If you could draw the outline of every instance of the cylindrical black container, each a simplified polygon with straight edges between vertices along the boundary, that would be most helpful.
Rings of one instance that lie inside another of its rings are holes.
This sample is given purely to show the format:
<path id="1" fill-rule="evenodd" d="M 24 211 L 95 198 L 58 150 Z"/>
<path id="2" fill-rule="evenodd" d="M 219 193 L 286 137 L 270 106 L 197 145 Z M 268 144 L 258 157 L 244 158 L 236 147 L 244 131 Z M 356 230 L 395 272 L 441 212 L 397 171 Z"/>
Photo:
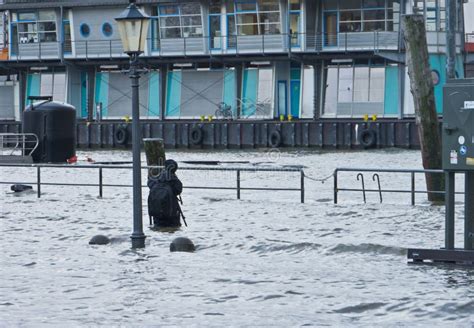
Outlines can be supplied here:
<path id="1" fill-rule="evenodd" d="M 47 101 L 43 102 L 37 102 L 28 106 L 23 114 L 23 133 L 32 133 L 37 135 L 39 142 L 38 146 L 32 154 L 33 162 L 55 163 L 66 162 L 66 160 L 74 156 L 76 151 L 76 111 L 74 107 L 68 104 L 52 101 Z"/>

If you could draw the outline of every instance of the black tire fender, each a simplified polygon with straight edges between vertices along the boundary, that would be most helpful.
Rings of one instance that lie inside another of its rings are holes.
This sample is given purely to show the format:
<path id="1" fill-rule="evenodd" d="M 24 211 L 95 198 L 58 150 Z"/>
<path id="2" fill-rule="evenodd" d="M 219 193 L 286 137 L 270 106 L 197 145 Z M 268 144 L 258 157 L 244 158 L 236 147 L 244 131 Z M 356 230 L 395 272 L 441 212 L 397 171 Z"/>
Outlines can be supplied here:
<path id="1" fill-rule="evenodd" d="M 275 130 L 270 134 L 269 139 L 269 143 L 272 148 L 277 148 L 281 145 L 282 141 L 282 137 L 280 132 L 279 130 Z"/>
<path id="2" fill-rule="evenodd" d="M 359 136 L 359 141 L 361 145 L 365 148 L 372 148 L 376 146 L 377 138 L 377 134 L 375 130 L 370 128 L 362 130 Z"/>
<path id="3" fill-rule="evenodd" d="M 123 145 L 127 144 L 128 138 L 128 131 L 125 126 L 120 126 L 115 130 L 114 135 L 114 139 L 116 144 Z"/>
<path id="4" fill-rule="evenodd" d="M 203 131 L 201 127 L 199 126 L 193 126 L 190 131 L 190 140 L 191 144 L 195 145 L 199 145 L 202 143 L 203 139 Z"/>

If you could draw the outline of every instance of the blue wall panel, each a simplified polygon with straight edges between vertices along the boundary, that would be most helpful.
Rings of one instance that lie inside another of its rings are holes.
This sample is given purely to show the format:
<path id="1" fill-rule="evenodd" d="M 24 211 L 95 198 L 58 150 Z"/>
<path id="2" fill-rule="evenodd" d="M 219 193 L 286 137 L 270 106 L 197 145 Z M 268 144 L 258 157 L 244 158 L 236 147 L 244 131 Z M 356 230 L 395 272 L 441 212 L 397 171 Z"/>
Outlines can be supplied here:
<path id="1" fill-rule="evenodd" d="M 30 102 L 28 99 L 29 96 L 41 96 L 40 93 L 40 85 L 41 81 L 40 74 L 28 74 L 27 78 L 26 99 L 26 104 L 27 106 Z"/>
<path id="2" fill-rule="evenodd" d="M 160 81 L 160 76 L 159 72 L 154 71 L 150 73 L 149 78 L 149 90 L 148 99 L 148 112 L 149 116 L 153 116 L 158 117 L 160 114 L 160 87 L 159 89 Z"/>
<path id="3" fill-rule="evenodd" d="M 236 74 L 235 70 L 224 70 L 224 83 L 223 100 L 226 104 L 231 106 L 234 114 L 236 114 Z"/>
<path id="4" fill-rule="evenodd" d="M 385 81 L 384 104 L 384 115 L 397 115 L 399 110 L 399 101 L 400 97 L 399 92 L 400 92 L 399 83 L 399 66 L 387 66 L 385 70 Z"/>
<path id="5" fill-rule="evenodd" d="M 244 72 L 243 77 L 242 100 L 243 104 L 242 109 L 242 114 L 244 117 L 249 116 L 255 114 L 256 109 L 257 97 L 258 70 L 254 69 L 245 69 Z"/>
<path id="6" fill-rule="evenodd" d="M 168 82 L 166 94 L 167 94 L 166 105 L 166 117 L 179 117 L 180 115 L 181 94 L 181 90 L 182 76 L 181 71 L 173 71 L 168 73 Z"/>
<path id="7" fill-rule="evenodd" d="M 95 97 L 95 105 L 99 103 L 102 103 L 102 113 L 103 117 L 107 117 L 108 115 L 108 99 L 109 77 L 109 73 L 98 73 L 96 74 Z"/>

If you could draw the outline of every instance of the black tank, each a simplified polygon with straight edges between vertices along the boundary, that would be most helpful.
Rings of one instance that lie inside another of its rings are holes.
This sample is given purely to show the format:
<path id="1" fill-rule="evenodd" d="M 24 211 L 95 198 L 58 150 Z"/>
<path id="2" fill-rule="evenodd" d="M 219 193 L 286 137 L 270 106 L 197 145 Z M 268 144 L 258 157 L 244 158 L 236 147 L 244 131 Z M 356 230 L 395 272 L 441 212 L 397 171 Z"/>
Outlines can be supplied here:
<path id="1" fill-rule="evenodd" d="M 39 144 L 37 149 L 33 152 L 32 156 L 35 163 L 43 162 L 44 163 L 61 163 L 74 156 L 76 151 L 76 111 L 74 107 L 68 104 L 52 101 L 44 101 L 34 103 L 28 106 L 23 114 L 23 133 L 33 133 L 38 136 Z"/>

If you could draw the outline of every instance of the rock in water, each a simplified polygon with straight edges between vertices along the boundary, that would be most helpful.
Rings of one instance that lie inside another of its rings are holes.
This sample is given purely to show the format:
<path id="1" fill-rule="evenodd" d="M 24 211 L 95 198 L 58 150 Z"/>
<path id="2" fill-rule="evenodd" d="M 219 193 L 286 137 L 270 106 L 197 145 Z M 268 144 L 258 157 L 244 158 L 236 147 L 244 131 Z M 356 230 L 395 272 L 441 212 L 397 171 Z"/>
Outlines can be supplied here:
<path id="1" fill-rule="evenodd" d="M 11 186 L 11 190 L 15 192 L 20 192 L 28 190 L 32 190 L 32 186 L 19 184 L 15 184 Z"/>
<path id="2" fill-rule="evenodd" d="M 92 237 L 90 241 L 89 242 L 90 245 L 105 245 L 110 243 L 110 239 L 107 237 L 103 235 L 97 235 L 93 237 Z"/>
<path id="3" fill-rule="evenodd" d="M 170 247 L 170 251 L 173 252 L 193 252 L 195 251 L 195 247 L 193 243 L 189 238 L 183 237 L 178 237 L 171 242 Z"/>

